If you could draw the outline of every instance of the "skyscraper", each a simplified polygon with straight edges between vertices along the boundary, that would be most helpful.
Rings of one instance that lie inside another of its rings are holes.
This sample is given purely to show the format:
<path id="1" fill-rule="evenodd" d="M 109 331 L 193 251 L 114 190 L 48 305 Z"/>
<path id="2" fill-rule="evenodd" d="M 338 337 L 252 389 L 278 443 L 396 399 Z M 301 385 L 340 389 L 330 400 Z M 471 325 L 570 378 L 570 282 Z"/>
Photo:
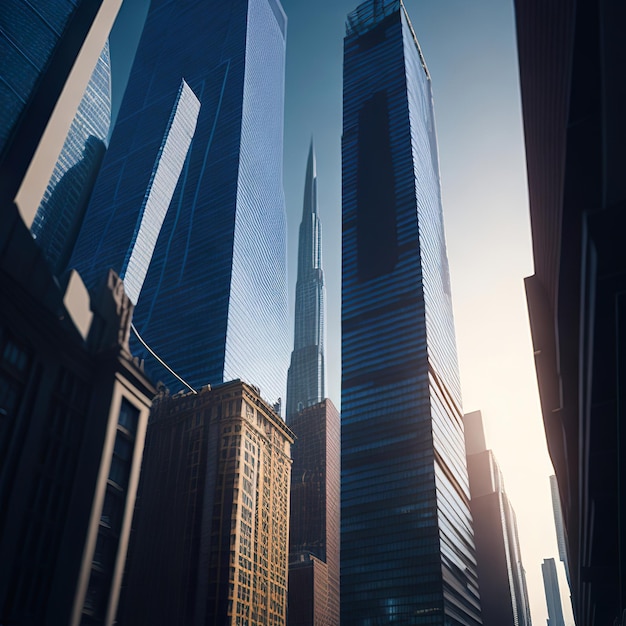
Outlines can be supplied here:
<path id="1" fill-rule="evenodd" d="M 340 595 L 340 535 L 340 415 L 329 398 L 321 402 L 304 409 L 288 419 L 288 425 L 296 436 L 292 451 L 293 464 L 292 468 L 289 573 L 289 603 L 288 622 L 289 626 L 339 625 Z"/>
<path id="2" fill-rule="evenodd" d="M 626 55 L 622 42 L 626 26 L 626 6 L 612 0 L 561 0 L 553 4 L 537 0 L 515 0 L 516 22 L 533 247 L 534 273 L 525 282 L 540 398 L 548 449 L 558 481 L 567 547 L 569 578 L 575 619 L 578 626 L 620 623 L 626 611 L 626 441 L 623 425 L 626 421 L 624 367 L 626 360 L 625 307 L 626 263 L 622 234 L 626 229 L 626 155 L 623 149 L 626 138 L 626 78 L 623 71 Z"/>
<path id="3" fill-rule="evenodd" d="M 134 316 L 134 325 L 149 345 L 168 365 L 195 388 L 236 378 L 253 381 L 271 403 L 284 397 L 288 361 L 285 220 L 282 174 L 283 101 L 286 17 L 278 0 L 246 0 L 208 5 L 198 0 L 158 0 L 151 5 L 120 112 L 70 265 L 78 269 L 89 290 L 104 266 L 120 271 L 138 224 L 139 213 L 176 94 L 183 79 L 200 100 L 200 111 L 193 140 L 167 212 Z M 180 384 L 163 369 L 154 370 L 155 360 L 136 343 L 133 350 L 146 360 L 146 367 L 176 390 Z"/>
<path id="4" fill-rule="evenodd" d="M 548 612 L 547 626 L 565 626 L 562 609 L 555 559 L 551 558 L 545 559 L 541 566 L 544 583 L 544 587 Z"/>
<path id="5" fill-rule="evenodd" d="M 348 16 L 344 49 L 343 134 L 342 143 L 343 187 L 341 566 L 341 624 L 387 623 L 480 625 L 481 621 L 463 432 L 461 398 L 442 211 L 439 170 L 430 76 L 405 8 L 400 0 L 368 0 Z"/>
<path id="6" fill-rule="evenodd" d="M 31 227 L 31 232 L 42 250 L 53 274 L 58 277 L 64 272 L 76 241 L 93 186 L 105 152 L 111 123 L 111 72 L 108 39 L 98 60 L 72 123 L 42 200 Z"/>
<path id="7" fill-rule="evenodd" d="M 550 487 L 557 542 L 559 557 L 564 566 L 568 583 L 570 585 L 569 569 L 564 524 L 557 479 L 555 475 L 549 477 L 550 483 Z"/>
<path id="8" fill-rule="evenodd" d="M 284 626 L 286 617 L 289 520 L 290 448 L 294 437 L 283 421 L 259 396 L 256 389 L 239 380 L 212 387 L 207 386 L 197 393 L 178 394 L 174 397 L 164 393 L 156 397 L 148 430 L 139 493 L 141 503 L 137 510 L 119 619 L 120 624 L 128 626 L 169 626 L 173 624 L 238 626 L 270 624 Z"/>
<path id="9" fill-rule="evenodd" d="M 9 0 L 0 4 L 0 56 L 2 60 L 0 71 L 0 192 L 0 207 L 12 201 L 19 188 L 55 106 L 65 86 L 68 77 L 86 39 L 99 38 L 100 34 L 89 31 L 96 17 L 102 17 L 100 26 L 110 25 L 119 7 L 119 0 L 80 0 L 62 3 L 30 2 L 23 0 Z"/>
<path id="10" fill-rule="evenodd" d="M 483 626 L 531 626 L 530 610 L 524 569 L 522 564 L 516 516 L 505 490 L 503 478 L 493 452 L 486 447 L 481 412 L 475 411 L 464 416 L 465 436 L 473 522 L 481 600 Z"/>
<path id="11" fill-rule="evenodd" d="M 306 171 L 302 219 L 299 230 L 298 269 L 296 288 L 294 344 L 287 382 L 287 403 L 286 414 L 288 418 L 304 408 L 320 402 L 325 397 L 325 289 L 322 265 L 321 224 L 318 216 L 316 167 L 313 141 L 311 141 Z"/>

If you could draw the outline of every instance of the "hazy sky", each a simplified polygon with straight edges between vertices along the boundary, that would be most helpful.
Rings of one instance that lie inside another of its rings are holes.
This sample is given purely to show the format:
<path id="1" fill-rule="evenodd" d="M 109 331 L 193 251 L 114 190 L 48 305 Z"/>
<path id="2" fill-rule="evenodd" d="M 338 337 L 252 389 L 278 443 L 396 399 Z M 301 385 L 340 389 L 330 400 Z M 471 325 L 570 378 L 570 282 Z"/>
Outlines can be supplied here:
<path id="1" fill-rule="evenodd" d="M 548 478 L 553 471 L 547 454 L 538 398 L 523 279 L 533 273 L 513 9 L 513 0 L 404 0 L 430 71 L 434 92 L 446 230 L 465 411 L 482 410 L 488 447 L 493 448 L 504 475 L 506 487 L 517 514 L 523 559 L 527 575 L 533 622 L 541 626 L 547 617 L 540 564 L 545 557 L 558 560 Z M 285 186 L 289 231 L 289 263 L 292 311 L 296 270 L 297 234 L 301 215 L 304 177 L 309 140 L 313 134 L 317 153 L 318 187 L 328 305 L 328 394 L 339 407 L 341 374 L 340 327 L 341 233 L 341 176 L 342 60 L 345 17 L 359 2 L 342 0 L 282 0 L 288 19 L 285 132 Z M 569 596 L 561 577 L 562 597 Z M 572 609 L 564 606 L 567 622 Z"/>

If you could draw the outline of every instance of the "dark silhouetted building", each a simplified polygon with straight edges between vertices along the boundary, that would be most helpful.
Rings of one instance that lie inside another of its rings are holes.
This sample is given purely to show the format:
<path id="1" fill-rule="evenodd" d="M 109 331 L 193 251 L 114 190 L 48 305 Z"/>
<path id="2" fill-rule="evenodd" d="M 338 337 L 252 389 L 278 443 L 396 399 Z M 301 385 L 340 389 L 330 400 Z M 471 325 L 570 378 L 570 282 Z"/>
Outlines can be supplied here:
<path id="1" fill-rule="evenodd" d="M 178 90 L 183 79 L 200 101 L 200 111 L 191 146 L 167 211 L 134 315 L 134 325 L 147 343 L 173 370 L 195 388 L 238 378 L 253 381 L 272 403 L 285 398 L 286 376 L 289 361 L 286 262 L 286 224 L 282 178 L 284 85 L 286 17 L 278 0 L 244 0 L 207 4 L 199 0 L 176 0 L 151 4 L 114 130 L 69 267 L 77 269 L 91 290 L 103 269 L 111 267 L 120 273 L 138 226 L 144 198 Z M 158 375 L 174 392 L 181 384 L 158 365 L 146 347 L 132 342 L 133 352 L 145 360 L 147 372 L 158 366 Z"/>
<path id="2" fill-rule="evenodd" d="M 287 381 L 287 394 L 286 415 L 288 419 L 304 408 L 320 402 L 325 396 L 325 289 L 322 265 L 321 224 L 318 214 L 317 195 L 317 182 L 314 147 L 311 141 L 306 172 L 302 219 L 299 231 L 298 258 L 298 269 L 296 286 L 294 344 Z"/>
<path id="3" fill-rule="evenodd" d="M 478 576 L 481 599 L 482 618 L 484 626 L 531 626 L 530 610 L 524 569 L 522 563 L 518 534 L 516 516 L 506 493 L 501 472 L 492 451 L 486 448 L 481 412 L 477 411 L 464 415 L 467 462 L 471 497 L 471 509 L 478 566 Z"/>
<path id="4" fill-rule="evenodd" d="M 545 559 L 541 566 L 544 583 L 544 587 L 548 612 L 547 626 L 565 626 L 562 609 L 555 559 L 549 559 Z"/>
<path id="5" fill-rule="evenodd" d="M 292 469 L 289 574 L 289 603 L 288 626 L 330 626 L 339 624 L 340 592 L 339 584 L 340 486 L 340 415 L 330 400 L 326 399 L 319 403 L 304 409 L 288 420 L 288 424 L 297 438 L 292 450 L 293 465 Z"/>
<path id="6" fill-rule="evenodd" d="M 400 0 L 368 0 L 348 16 L 344 44 L 343 128 L 342 147 L 343 259 L 342 290 L 341 543 L 341 621 L 344 626 L 370 623 L 481 624 L 479 596 L 463 429 L 463 419 L 449 276 L 443 223 L 438 157 L 430 76 L 404 5 Z"/>
<path id="7" fill-rule="evenodd" d="M 626 6 L 612 0 L 559 0 L 551 4 L 538 0 L 516 1 L 516 19 L 535 274 L 525 280 L 539 390 L 548 448 L 557 478 L 565 532 L 574 615 L 578 626 L 597 626 L 621 621 L 626 607 L 626 441 L 625 323 L 626 263 L 622 234 L 626 228 L 626 155 L 623 148 L 626 138 L 626 91 L 624 33 L 626 29 Z"/>
<path id="8" fill-rule="evenodd" d="M 0 624 L 72 626 L 112 624 L 115 617 L 128 542 L 151 399 L 155 390 L 127 349 L 133 307 L 125 295 L 121 280 L 111 271 L 93 295 L 91 305 L 93 316 L 86 340 L 77 329 L 47 264 L 13 204 L 0 210 L 0 563 Z"/>
<path id="9" fill-rule="evenodd" d="M 261 399 L 257 389 L 240 381 L 233 381 L 193 393 L 157 396 L 150 418 L 126 577 L 118 621 L 122 625 L 169 626 L 173 624 L 206 625 L 285 624 L 287 604 L 290 460 L 291 432 L 274 410 Z"/>

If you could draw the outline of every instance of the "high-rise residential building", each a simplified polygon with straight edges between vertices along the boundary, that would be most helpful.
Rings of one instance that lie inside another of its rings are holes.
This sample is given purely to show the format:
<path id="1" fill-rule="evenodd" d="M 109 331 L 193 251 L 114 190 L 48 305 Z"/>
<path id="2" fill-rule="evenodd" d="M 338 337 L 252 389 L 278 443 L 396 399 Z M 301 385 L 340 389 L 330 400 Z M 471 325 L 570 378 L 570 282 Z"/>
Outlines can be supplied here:
<path id="1" fill-rule="evenodd" d="M 150 418 L 135 517 L 118 623 L 135 626 L 197 625 L 285 625 L 287 598 L 289 514 L 290 451 L 293 435 L 278 414 L 260 398 L 257 389 L 240 381 L 232 381 L 193 393 L 157 396 Z"/>
<path id="2" fill-rule="evenodd" d="M 291 513 L 289 551 L 289 587 L 288 626 L 330 626 L 340 624 L 340 554 L 339 550 L 340 530 L 340 417 L 338 411 L 328 398 L 319 403 L 304 409 L 288 419 L 288 424 L 296 438 L 292 451 Z"/>
<path id="3" fill-rule="evenodd" d="M 311 141 L 306 171 L 302 219 L 299 230 L 298 269 L 296 286 L 294 344 L 287 382 L 286 414 L 288 418 L 304 408 L 320 402 L 325 396 L 325 289 L 322 265 L 321 224 L 318 214 L 316 165 L 313 141 Z"/>
<path id="4" fill-rule="evenodd" d="M 139 213 L 176 95 L 183 79 L 200 101 L 200 111 L 191 146 L 160 232 L 134 316 L 134 326 L 154 352 L 194 388 L 238 378 L 253 381 L 272 403 L 284 397 L 289 356 L 284 197 L 282 185 L 282 148 L 286 17 L 278 0 L 239 0 L 210 6 L 199 0 L 152 1 L 111 141 L 87 211 L 70 266 L 79 270 L 89 290 L 104 266 L 120 271 L 139 223 Z M 132 343 L 134 352 L 146 360 L 146 368 L 176 390 L 181 384 L 157 363 L 143 347 Z"/>
<path id="5" fill-rule="evenodd" d="M 467 461 L 471 498 L 471 509 L 478 566 L 478 576 L 481 599 L 482 622 L 484 626 L 531 626 L 530 610 L 524 569 L 522 563 L 516 516 L 505 490 L 502 474 L 492 451 L 486 447 L 481 411 L 475 411 L 464 416 Z"/>
<path id="6" fill-rule="evenodd" d="M 151 400 L 155 390 L 127 349 L 133 306 L 125 295 L 122 282 L 113 272 L 103 275 L 103 283 L 90 302 L 93 315 L 88 334 L 82 335 L 73 321 L 77 312 L 65 306 L 64 297 L 14 204 L 0 210 L 0 431 L 0 623 L 33 626 L 44 624 L 63 626 L 109 625 L 114 622 L 130 531 Z"/>
<path id="7" fill-rule="evenodd" d="M 562 609 L 555 559 L 551 558 L 545 559 L 541 566 L 544 583 L 544 587 L 548 612 L 547 626 L 565 626 Z"/>
<path id="8" fill-rule="evenodd" d="M 101 34 L 89 32 L 96 18 L 100 18 L 100 28 L 105 29 L 110 26 L 120 4 L 120 0 L 81 0 L 60 3 L 32 2 L 24 0 L 8 0 L 0 5 L 0 56 L 2 60 L 0 73 L 0 207 L 13 201 L 20 186 L 71 71 L 85 41 L 97 39 Z"/>
<path id="9" fill-rule="evenodd" d="M 439 170 L 430 75 L 402 0 L 368 0 L 348 16 L 344 46 L 343 134 L 342 141 L 343 189 L 341 561 L 341 624 L 388 623 L 480 625 L 481 621 L 478 585 L 463 431 L 462 411 L 448 265 L 443 224 Z"/>
<path id="10" fill-rule="evenodd" d="M 559 557 L 564 566 L 568 583 L 570 584 L 569 570 L 564 525 L 563 517 L 557 479 L 555 475 L 549 477 L 550 482 L 550 486 L 552 503 L 556 534 Z"/>
<path id="11" fill-rule="evenodd" d="M 606 0 L 560 0 L 553 4 L 537 0 L 515 1 L 518 52 L 535 274 L 525 280 L 536 369 L 548 448 L 558 483 L 566 539 L 570 585 L 575 620 L 578 626 L 621 623 L 626 607 L 626 438 L 621 434 L 626 420 L 626 387 L 623 376 L 626 353 L 625 311 L 626 257 L 623 253 L 623 233 L 626 228 L 626 156 L 623 147 L 626 137 L 626 78 L 624 74 L 626 51 L 622 44 L 626 23 L 626 10 L 622 3 Z"/>
<path id="12" fill-rule="evenodd" d="M 111 69 L 108 39 L 98 60 L 72 123 L 42 200 L 31 227 L 31 232 L 42 250 L 53 274 L 58 277 L 64 273 L 79 232 L 90 195 L 106 149 L 111 121 Z"/>

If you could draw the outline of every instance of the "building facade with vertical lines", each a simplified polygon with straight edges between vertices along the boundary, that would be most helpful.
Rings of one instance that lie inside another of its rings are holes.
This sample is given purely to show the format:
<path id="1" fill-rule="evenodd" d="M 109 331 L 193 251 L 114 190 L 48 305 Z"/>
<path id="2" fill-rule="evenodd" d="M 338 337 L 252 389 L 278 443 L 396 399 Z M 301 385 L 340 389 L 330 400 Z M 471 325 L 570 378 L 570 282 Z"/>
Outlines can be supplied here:
<path id="1" fill-rule="evenodd" d="M 461 400 L 448 267 L 443 224 L 439 170 L 430 76 L 403 3 L 398 0 L 368 0 L 348 16 L 344 46 L 343 134 L 342 142 L 343 192 L 341 558 L 341 624 L 389 623 L 477 625 L 481 623 L 476 565 L 463 432 Z"/>
<path id="2" fill-rule="evenodd" d="M 178 89 L 184 79 L 201 103 L 193 140 L 169 206 L 135 312 L 134 325 L 143 338 L 168 365 L 195 388 L 236 378 L 253 381 L 269 401 L 284 400 L 289 357 L 286 264 L 286 225 L 282 176 L 284 76 L 286 17 L 278 0 L 245 0 L 207 5 L 199 0 L 156 0 L 151 4 L 117 121 L 70 265 L 78 270 L 90 290 L 102 267 L 120 270 L 138 223 L 138 216 Z M 148 371 L 158 366 L 142 346 L 133 344 L 134 351 L 145 360 Z M 180 384 L 160 367 L 155 375 L 176 391 Z"/>
<path id="3" fill-rule="evenodd" d="M 53 274 L 58 277 L 64 273 L 78 235 L 84 215 L 107 145 L 111 122 L 111 69 L 108 39 L 98 60 L 72 123 L 31 227 L 31 232 L 43 252 Z"/>
<path id="4" fill-rule="evenodd" d="M 290 450 L 294 437 L 280 417 L 259 397 L 257 389 L 238 380 L 211 388 L 207 386 L 197 394 L 160 395 L 156 398 L 148 431 L 132 539 L 118 623 L 136 626 L 183 624 L 206 625 L 282 625 L 286 624 L 289 520 Z"/>

